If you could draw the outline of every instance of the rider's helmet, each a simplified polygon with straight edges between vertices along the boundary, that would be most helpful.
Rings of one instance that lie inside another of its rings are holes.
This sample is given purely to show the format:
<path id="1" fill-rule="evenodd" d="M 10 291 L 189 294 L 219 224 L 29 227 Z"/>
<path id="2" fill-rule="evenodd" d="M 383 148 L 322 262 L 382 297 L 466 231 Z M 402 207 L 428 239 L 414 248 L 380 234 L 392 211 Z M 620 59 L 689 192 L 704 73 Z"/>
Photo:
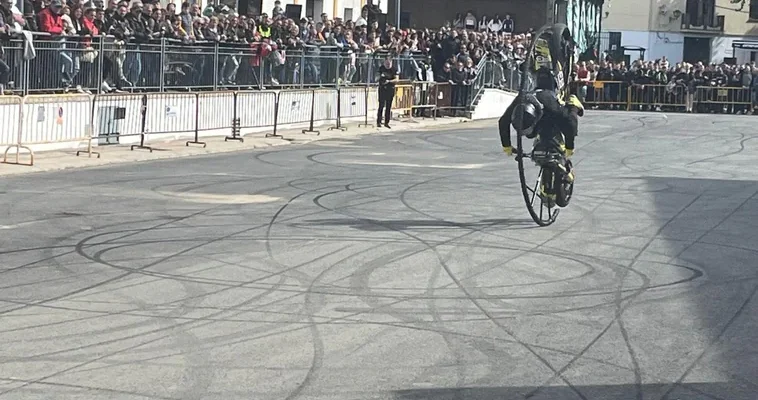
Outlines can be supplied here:
<path id="1" fill-rule="evenodd" d="M 542 118 L 543 112 L 542 105 L 533 94 L 529 94 L 520 99 L 517 99 L 519 102 L 514 109 L 513 113 L 512 124 L 517 131 L 528 138 L 533 138 L 536 133 L 535 128 L 538 121 Z"/>

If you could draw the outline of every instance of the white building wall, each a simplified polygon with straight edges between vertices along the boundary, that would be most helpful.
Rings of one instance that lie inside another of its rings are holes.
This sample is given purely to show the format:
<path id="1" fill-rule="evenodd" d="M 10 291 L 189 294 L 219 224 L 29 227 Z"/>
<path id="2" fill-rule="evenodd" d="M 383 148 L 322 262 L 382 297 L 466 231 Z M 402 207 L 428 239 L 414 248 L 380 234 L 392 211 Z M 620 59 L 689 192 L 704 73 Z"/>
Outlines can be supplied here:
<path id="1" fill-rule="evenodd" d="M 682 60 L 683 51 L 684 35 L 677 33 L 656 32 L 644 31 L 623 31 L 613 31 L 616 32 L 621 32 L 621 46 L 633 46 L 645 48 L 645 60 L 654 60 L 664 56 L 672 62 L 676 62 Z M 637 59 L 640 53 L 636 51 L 627 51 L 626 54 L 631 56 L 631 60 Z"/>
<path id="2" fill-rule="evenodd" d="M 731 45 L 734 40 L 741 40 L 744 38 L 736 37 L 715 37 L 711 42 L 711 62 L 719 63 L 722 62 L 725 57 L 733 57 L 733 51 Z M 749 52 L 746 52 L 748 56 L 749 58 Z"/>
<path id="3" fill-rule="evenodd" d="M 734 53 L 734 57 L 736 57 L 736 61 L 738 64 L 742 64 L 751 62 L 751 57 L 758 60 L 758 51 L 754 50 L 735 49 Z M 731 47 L 728 52 L 731 54 Z M 753 53 L 755 56 L 753 57 Z M 752 39 L 755 40 L 755 38 Z"/>
<path id="4" fill-rule="evenodd" d="M 676 63 L 682 61 L 684 50 L 684 35 L 680 33 L 666 32 L 649 32 L 648 50 L 645 57 L 649 60 L 659 59 L 665 56 L 669 61 L 671 63 Z"/>
<path id="5" fill-rule="evenodd" d="M 722 63 L 724 58 L 728 58 L 735 57 L 738 64 L 748 63 L 751 61 L 751 57 L 758 60 L 758 51 L 746 49 L 733 49 L 731 44 L 735 41 L 758 41 L 758 37 L 754 36 L 726 36 L 714 38 L 711 44 L 711 62 L 716 63 Z M 753 53 L 755 53 L 755 57 L 753 57 Z"/>
<path id="6" fill-rule="evenodd" d="M 280 0 L 282 9 L 286 10 L 286 4 L 296 4 L 301 5 L 301 18 L 306 17 L 307 4 L 313 3 L 313 19 L 318 22 L 322 13 L 326 13 L 329 18 L 333 18 L 338 17 L 344 20 L 348 9 L 352 14 L 351 20 L 356 21 L 360 16 L 362 7 L 366 4 L 366 0 Z M 271 15 L 274 7 L 275 0 L 262 0 L 262 11 Z M 387 12 L 388 2 L 385 0 L 381 2 L 380 7 L 385 14 Z"/>
<path id="7" fill-rule="evenodd" d="M 683 57 L 684 47 L 684 39 L 687 35 L 682 33 L 668 32 L 654 32 L 622 31 L 622 46 L 639 46 L 647 49 L 645 56 L 647 60 L 661 59 L 664 55 L 671 62 L 675 63 L 681 61 Z M 715 37 L 711 40 L 711 52 L 710 59 L 702 61 L 719 64 L 723 62 L 725 58 L 737 57 L 737 63 L 751 62 L 751 50 L 739 50 L 733 51 L 732 46 L 732 42 L 736 40 L 758 40 L 758 38 L 754 37 L 719 36 Z M 633 59 L 637 56 L 637 52 L 627 52 Z"/>

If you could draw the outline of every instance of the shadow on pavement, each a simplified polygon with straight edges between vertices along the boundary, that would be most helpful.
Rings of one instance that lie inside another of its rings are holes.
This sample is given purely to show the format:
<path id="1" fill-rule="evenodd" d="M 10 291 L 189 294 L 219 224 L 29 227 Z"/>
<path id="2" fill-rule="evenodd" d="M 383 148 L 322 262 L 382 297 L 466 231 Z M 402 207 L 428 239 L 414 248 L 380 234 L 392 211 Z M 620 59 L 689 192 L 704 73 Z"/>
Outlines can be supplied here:
<path id="1" fill-rule="evenodd" d="M 535 393 L 536 387 L 474 387 L 451 389 L 437 388 L 402 390 L 393 393 L 393 400 L 519 400 L 523 399 L 538 400 L 577 400 L 581 399 L 573 389 L 566 387 L 553 386 L 541 388 Z M 749 386 L 723 383 L 690 383 L 679 386 L 665 398 L 672 400 L 708 400 L 721 399 L 726 400 L 755 398 L 755 392 L 750 391 Z M 651 384 L 640 387 L 633 384 L 622 384 L 618 385 L 601 385 L 579 386 L 574 388 L 587 399 L 598 400 L 621 400 L 658 399 L 668 390 L 670 385 L 662 384 Z M 643 397 L 637 397 L 641 390 Z"/>
<path id="2" fill-rule="evenodd" d="M 531 219 L 487 219 L 476 222 L 456 222 L 430 219 L 426 220 L 391 220 L 369 219 L 359 219 L 345 218 L 343 219 L 326 219 L 308 220 L 303 223 L 297 223 L 292 225 L 299 226 L 348 226 L 352 228 L 367 231 L 401 231 L 419 228 L 449 228 L 480 229 L 495 227 L 519 227 L 519 229 L 526 227 L 539 228 Z"/>

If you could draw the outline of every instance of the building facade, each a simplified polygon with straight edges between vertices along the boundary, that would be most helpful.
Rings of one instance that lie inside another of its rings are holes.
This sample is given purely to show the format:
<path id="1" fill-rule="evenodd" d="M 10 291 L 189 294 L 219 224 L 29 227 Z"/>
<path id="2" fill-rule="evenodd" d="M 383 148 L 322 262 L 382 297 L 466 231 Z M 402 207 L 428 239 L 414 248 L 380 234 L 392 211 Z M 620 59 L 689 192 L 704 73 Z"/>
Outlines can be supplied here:
<path id="1" fill-rule="evenodd" d="M 355 21 L 360 17 L 362 8 L 368 2 L 365 0 L 280 0 L 281 8 L 286 8 L 286 4 L 299 5 L 301 11 L 300 18 L 306 18 L 310 17 L 319 22 L 321 14 L 326 14 L 328 18 L 339 18 L 343 20 L 350 20 Z M 262 10 L 270 15 L 274 7 L 275 0 L 261 0 Z M 387 11 L 387 4 L 390 0 L 373 0 L 386 13 Z"/>
<path id="2" fill-rule="evenodd" d="M 532 29 L 537 29 L 546 24 L 557 23 L 566 23 L 577 41 L 581 52 L 598 47 L 601 22 L 601 13 L 603 0 L 468 0 L 464 2 L 457 0 L 372 0 L 386 15 L 386 21 L 394 25 L 399 19 L 401 28 L 407 27 L 436 29 L 454 20 L 457 14 L 465 16 L 468 11 L 474 14 L 477 19 L 510 16 L 514 21 L 515 32 L 523 32 Z M 280 0 L 280 6 L 286 10 L 288 5 L 295 6 L 300 18 L 312 17 L 318 22 L 323 12 L 330 18 L 338 17 L 347 20 L 355 20 L 360 17 L 361 10 L 368 0 Z M 276 0 L 220 0 L 225 3 L 233 1 L 242 13 L 258 14 L 263 12 L 271 14 Z M 398 14 L 398 4 L 401 10 Z"/>
<path id="3" fill-rule="evenodd" d="M 743 63 L 751 61 L 758 61 L 758 1 L 746 0 L 609 0 L 603 9 L 601 50 L 608 50 L 613 54 L 624 54 L 633 60 L 640 57 L 644 48 L 644 59 L 654 60 L 663 57 L 675 62 L 679 61 L 713 63 Z"/>
<path id="4" fill-rule="evenodd" d="M 363 6 L 367 4 L 367 0 L 280 0 L 280 7 L 286 11 L 288 7 L 296 11 L 295 15 L 299 18 L 306 18 L 311 17 L 317 21 L 321 21 L 321 15 L 326 14 L 328 18 L 340 18 L 344 20 L 356 20 L 360 17 Z M 272 14 L 276 0 L 220 0 L 220 2 L 236 8 L 242 13 L 255 15 L 263 13 Z M 389 0 L 373 0 L 375 4 L 379 5 L 383 12 L 387 12 Z M 207 4 L 209 2 L 214 4 L 217 0 L 197 0 L 198 2 L 203 1 Z"/>
<path id="5" fill-rule="evenodd" d="M 567 24 L 577 41 L 581 52 L 598 47 L 601 20 L 602 0 L 468 0 L 464 2 L 457 0 L 400 0 L 400 27 L 424 27 L 435 28 L 455 19 L 458 14 L 464 16 L 470 11 L 477 19 L 510 16 L 514 23 L 515 32 L 523 32 L 532 29 L 538 29 L 545 24 L 560 23 Z M 397 0 L 390 0 L 388 7 L 389 12 L 388 21 L 393 22 L 397 21 Z"/>

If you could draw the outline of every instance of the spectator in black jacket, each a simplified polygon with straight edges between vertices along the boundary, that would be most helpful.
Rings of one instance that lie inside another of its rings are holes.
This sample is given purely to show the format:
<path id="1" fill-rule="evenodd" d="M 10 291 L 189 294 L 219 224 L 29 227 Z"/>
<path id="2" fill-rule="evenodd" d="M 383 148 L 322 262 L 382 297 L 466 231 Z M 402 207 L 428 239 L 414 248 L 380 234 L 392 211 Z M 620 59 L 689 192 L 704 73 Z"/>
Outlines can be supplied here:
<path id="1" fill-rule="evenodd" d="M 442 83 L 453 83 L 452 78 L 452 74 L 451 67 L 449 63 L 444 63 L 442 69 L 438 70 L 435 76 L 435 82 Z"/>
<path id="2" fill-rule="evenodd" d="M 464 86 L 468 77 L 468 73 L 464 67 L 464 62 L 458 61 L 456 65 L 456 69 L 453 70 L 451 75 L 453 83 L 451 98 L 451 105 L 457 110 L 464 106 L 465 96 L 465 91 L 466 87 Z"/>

